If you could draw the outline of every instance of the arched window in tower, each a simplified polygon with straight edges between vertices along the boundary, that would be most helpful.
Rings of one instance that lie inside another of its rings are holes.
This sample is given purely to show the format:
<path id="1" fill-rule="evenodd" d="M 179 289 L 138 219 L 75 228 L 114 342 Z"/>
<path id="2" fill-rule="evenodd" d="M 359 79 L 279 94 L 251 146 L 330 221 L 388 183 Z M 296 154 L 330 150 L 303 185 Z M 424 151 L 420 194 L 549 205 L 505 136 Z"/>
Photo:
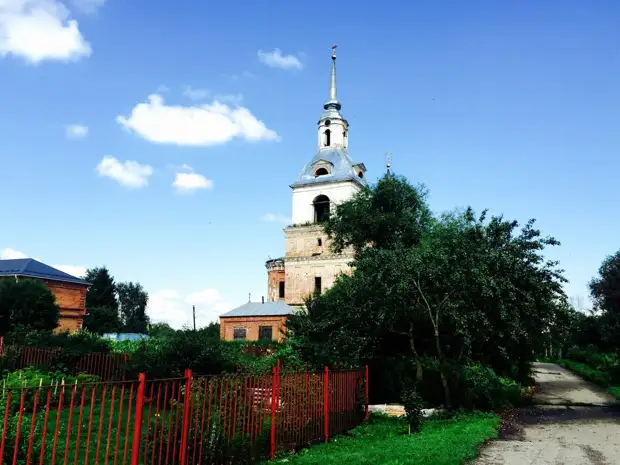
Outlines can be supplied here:
<path id="1" fill-rule="evenodd" d="M 327 175 L 329 174 L 328 170 L 325 168 L 318 168 L 315 173 L 315 177 L 317 177 Z"/>
<path id="2" fill-rule="evenodd" d="M 331 130 L 327 129 L 325 131 L 325 144 L 326 146 L 330 146 L 331 144 Z"/>
<path id="3" fill-rule="evenodd" d="M 330 199 L 324 195 L 320 195 L 315 198 L 313 202 L 314 214 L 314 221 L 318 223 L 325 222 L 329 218 L 330 214 Z"/>

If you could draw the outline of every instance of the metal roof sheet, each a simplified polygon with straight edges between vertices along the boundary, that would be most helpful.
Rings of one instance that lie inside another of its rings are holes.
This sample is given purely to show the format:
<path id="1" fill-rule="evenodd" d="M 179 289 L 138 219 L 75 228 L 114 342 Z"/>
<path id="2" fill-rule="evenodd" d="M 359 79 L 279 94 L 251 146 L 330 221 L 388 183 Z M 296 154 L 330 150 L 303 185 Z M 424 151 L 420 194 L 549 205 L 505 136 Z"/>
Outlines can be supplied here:
<path id="1" fill-rule="evenodd" d="M 89 285 L 88 281 L 76 277 L 31 258 L 26 258 L 22 259 L 16 259 L 0 260 L 0 276 L 18 276 L 52 280 Z"/>
<path id="2" fill-rule="evenodd" d="M 367 182 L 364 178 L 360 178 L 353 167 L 358 166 L 362 164 L 353 162 L 347 151 L 339 147 L 321 148 L 303 169 L 298 176 L 296 181 L 292 186 L 298 186 L 321 183 L 347 181 L 353 181 L 362 186 L 366 186 Z M 332 164 L 332 170 L 330 174 L 317 177 L 313 175 L 313 166 L 320 161 L 324 161 Z"/>
<path id="3" fill-rule="evenodd" d="M 263 303 L 259 302 L 249 302 L 243 305 L 221 315 L 220 318 L 225 317 L 241 317 L 264 316 L 286 316 L 294 313 L 295 309 L 283 302 L 276 301 L 274 302 L 267 302 Z"/>

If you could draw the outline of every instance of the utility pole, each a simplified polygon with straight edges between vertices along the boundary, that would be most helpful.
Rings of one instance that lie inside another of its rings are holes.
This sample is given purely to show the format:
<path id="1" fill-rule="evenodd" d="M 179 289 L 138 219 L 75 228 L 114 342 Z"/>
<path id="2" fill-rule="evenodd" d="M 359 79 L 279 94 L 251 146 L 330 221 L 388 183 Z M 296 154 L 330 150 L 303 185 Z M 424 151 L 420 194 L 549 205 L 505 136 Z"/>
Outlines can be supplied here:
<path id="1" fill-rule="evenodd" d="M 196 320 L 195 305 L 193 305 L 193 326 L 195 332 L 196 330 Z"/>

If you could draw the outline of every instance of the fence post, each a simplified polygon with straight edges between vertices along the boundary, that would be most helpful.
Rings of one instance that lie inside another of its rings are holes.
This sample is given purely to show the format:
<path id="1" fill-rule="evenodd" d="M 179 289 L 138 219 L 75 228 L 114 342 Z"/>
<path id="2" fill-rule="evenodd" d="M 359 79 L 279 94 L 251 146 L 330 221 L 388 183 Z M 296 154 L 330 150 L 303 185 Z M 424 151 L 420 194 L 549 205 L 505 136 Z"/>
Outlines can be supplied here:
<path id="1" fill-rule="evenodd" d="M 324 423 L 325 443 L 329 442 L 328 441 L 329 435 L 329 371 L 327 366 L 325 366 L 324 371 L 324 380 L 323 384 L 324 386 L 324 391 L 323 395 L 324 399 L 323 401 L 324 411 Z"/>
<path id="2" fill-rule="evenodd" d="M 132 443 L 131 465 L 138 465 L 139 459 L 143 414 L 143 410 L 145 387 L 145 373 L 140 373 L 138 377 L 139 383 L 136 395 L 136 406 L 134 420 L 134 427 Z"/>
<path id="3" fill-rule="evenodd" d="M 369 379 L 369 368 L 367 364 L 365 367 L 365 417 L 366 421 L 368 419 L 369 411 L 369 383 L 368 385 Z"/>
<path id="4" fill-rule="evenodd" d="M 276 424 L 276 404 L 277 398 L 278 378 L 279 374 L 277 368 L 273 367 L 272 370 L 272 385 L 271 389 L 272 393 L 271 406 L 271 420 L 270 443 L 270 459 L 274 460 L 275 456 L 275 452 L 276 446 L 275 442 Z"/>
<path id="5" fill-rule="evenodd" d="M 187 440 L 189 429 L 190 420 L 191 398 L 192 372 L 190 369 L 185 369 L 185 388 L 183 412 L 182 423 L 181 441 L 180 462 L 181 465 L 186 465 L 187 461 Z"/>

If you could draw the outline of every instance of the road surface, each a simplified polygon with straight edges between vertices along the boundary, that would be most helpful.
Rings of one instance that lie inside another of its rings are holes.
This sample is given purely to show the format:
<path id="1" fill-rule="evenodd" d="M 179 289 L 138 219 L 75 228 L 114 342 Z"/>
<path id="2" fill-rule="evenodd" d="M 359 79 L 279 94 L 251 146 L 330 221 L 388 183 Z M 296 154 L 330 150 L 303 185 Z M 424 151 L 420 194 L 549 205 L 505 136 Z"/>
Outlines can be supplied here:
<path id="1" fill-rule="evenodd" d="M 482 448 L 480 457 L 471 463 L 477 465 L 620 465 L 620 408 L 615 400 L 603 390 L 580 378 L 556 364 L 535 363 L 535 376 L 539 389 L 534 398 L 536 407 L 518 410 L 516 421 L 503 429 L 498 440 L 492 441 Z"/>

